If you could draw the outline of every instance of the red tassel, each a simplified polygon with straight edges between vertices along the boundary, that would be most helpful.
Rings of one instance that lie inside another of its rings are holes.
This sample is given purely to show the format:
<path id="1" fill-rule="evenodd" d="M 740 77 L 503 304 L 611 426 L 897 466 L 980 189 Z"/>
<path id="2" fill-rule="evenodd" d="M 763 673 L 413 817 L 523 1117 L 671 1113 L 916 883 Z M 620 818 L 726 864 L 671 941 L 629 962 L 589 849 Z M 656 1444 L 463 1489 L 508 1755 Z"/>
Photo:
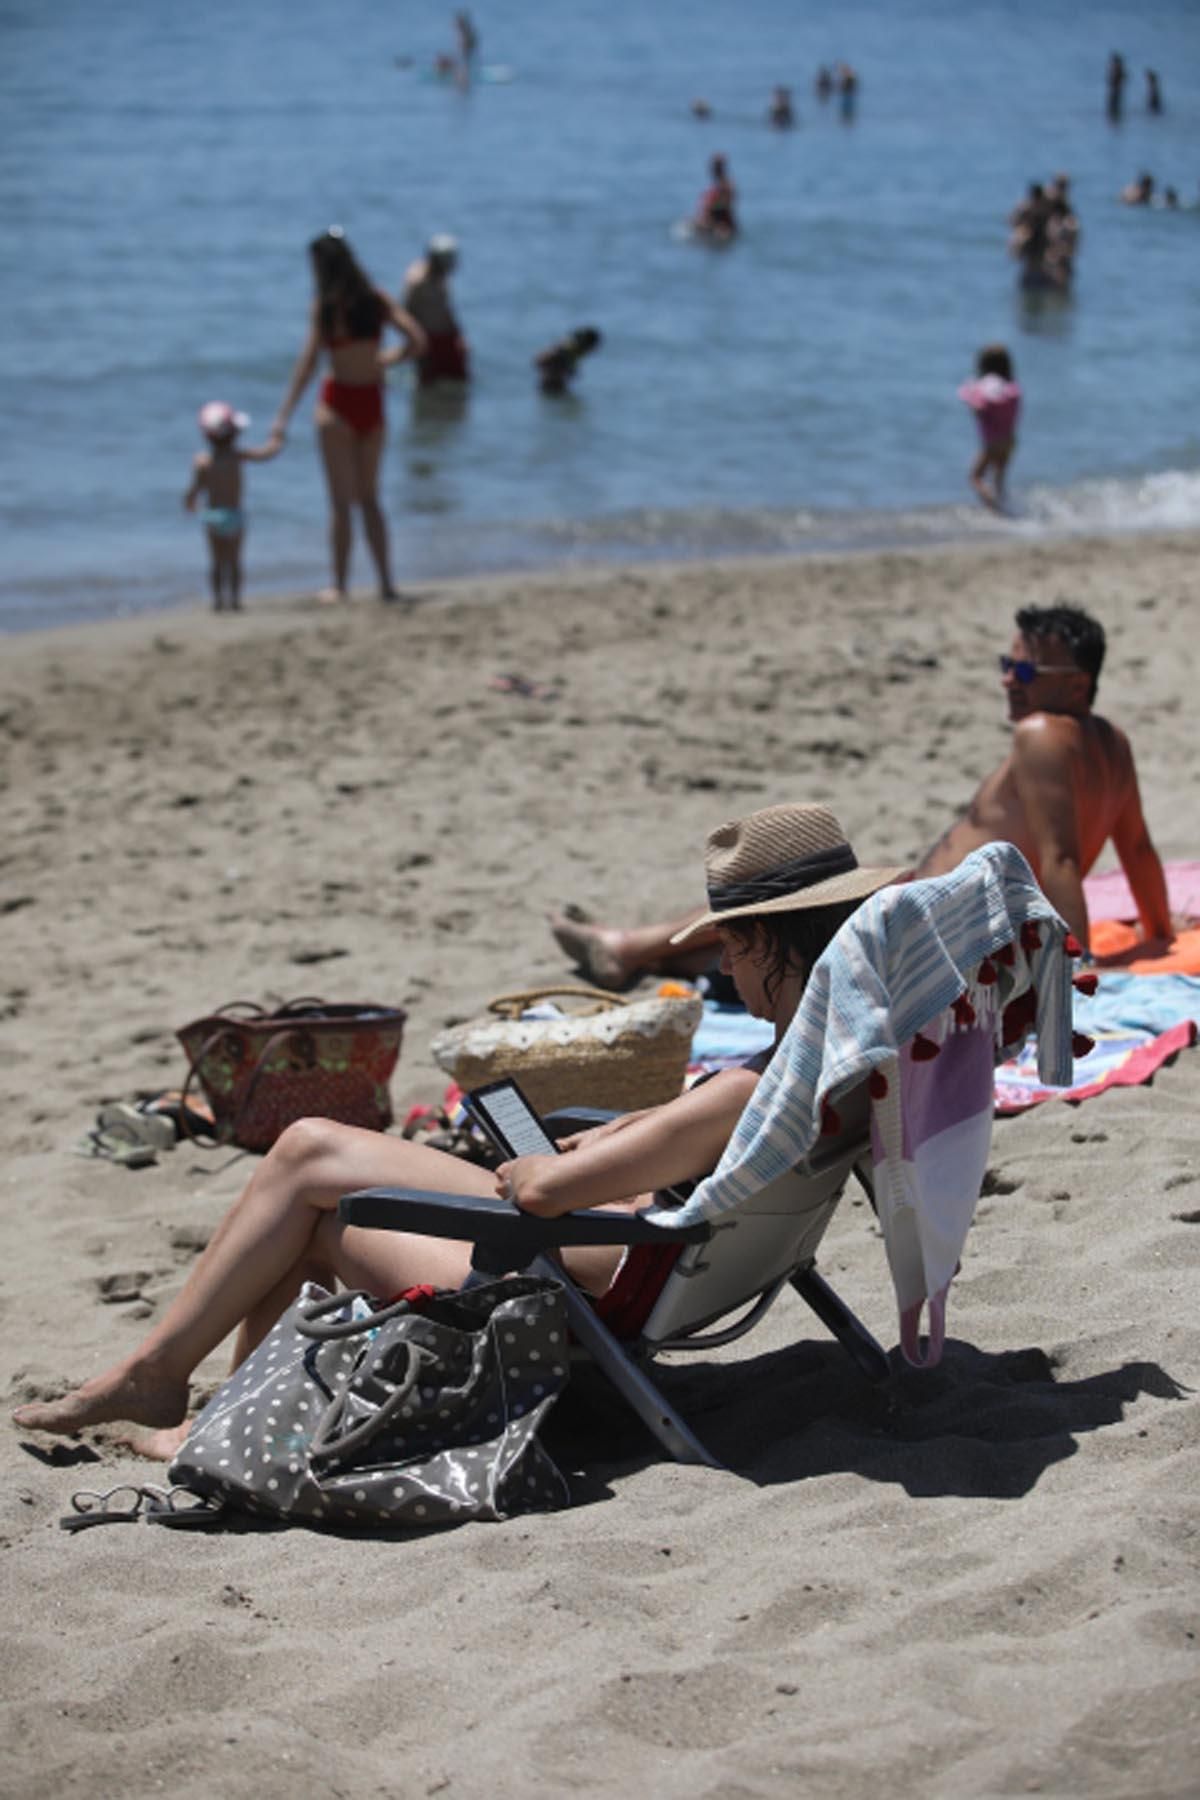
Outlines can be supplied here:
<path id="1" fill-rule="evenodd" d="M 1026 921 L 1021 928 L 1020 939 L 1022 949 L 1027 953 L 1031 953 L 1041 948 L 1040 928 L 1035 921 Z"/>
<path id="2" fill-rule="evenodd" d="M 1084 1057 L 1094 1049 L 1095 1045 L 1092 1038 L 1081 1032 L 1073 1032 L 1072 1037 L 1072 1048 L 1073 1056 L 1078 1059 Z"/>
<path id="3" fill-rule="evenodd" d="M 822 1104 L 821 1127 L 821 1135 L 830 1136 L 838 1134 L 841 1130 L 841 1121 L 837 1112 L 827 1101 Z"/>
<path id="4" fill-rule="evenodd" d="M 987 986 L 995 984 L 998 978 L 996 968 L 990 959 L 985 958 L 978 968 L 977 979 L 980 986 Z"/>
<path id="5" fill-rule="evenodd" d="M 1036 990 L 1029 988 L 1008 1005 L 1004 1012 L 1001 1027 L 1000 1041 L 1004 1046 L 1019 1042 L 1036 1023 Z"/>
<path id="6" fill-rule="evenodd" d="M 977 1012 L 964 992 L 953 1003 L 952 1010 L 956 1023 L 961 1027 L 968 1027 L 974 1024 L 977 1018 Z"/>
<path id="7" fill-rule="evenodd" d="M 1091 996 L 1096 992 L 1098 985 L 1098 975 L 1093 971 L 1085 971 L 1072 977 L 1072 984 L 1075 990 L 1087 996 Z"/>
<path id="8" fill-rule="evenodd" d="M 911 1054 L 913 1062 L 921 1062 L 931 1060 L 940 1053 L 940 1046 L 934 1041 L 918 1033 L 913 1037 Z"/>
<path id="9" fill-rule="evenodd" d="M 1067 931 L 1063 941 L 1063 948 L 1066 955 L 1072 958 L 1078 958 L 1084 954 L 1083 946 L 1073 932 Z"/>
<path id="10" fill-rule="evenodd" d="M 995 960 L 1005 967 L 1012 968 L 1015 962 L 1015 949 L 1012 942 L 999 947 L 995 953 Z"/>
<path id="11" fill-rule="evenodd" d="M 888 1092 L 888 1082 L 882 1071 L 877 1068 L 872 1070 L 868 1078 L 868 1093 L 873 1100 L 880 1101 L 886 1097 Z"/>

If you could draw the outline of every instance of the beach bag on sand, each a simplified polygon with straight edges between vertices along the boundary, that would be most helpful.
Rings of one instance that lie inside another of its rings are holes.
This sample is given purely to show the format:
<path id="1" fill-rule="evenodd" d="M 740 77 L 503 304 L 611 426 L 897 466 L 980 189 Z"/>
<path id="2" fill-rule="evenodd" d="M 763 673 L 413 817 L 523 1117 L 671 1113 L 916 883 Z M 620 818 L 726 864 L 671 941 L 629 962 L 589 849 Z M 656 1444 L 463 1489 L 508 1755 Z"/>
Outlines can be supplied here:
<path id="1" fill-rule="evenodd" d="M 235 1001 L 182 1028 L 177 1034 L 190 1063 L 181 1109 L 186 1124 L 186 1100 L 195 1083 L 201 1086 L 213 1111 L 216 1141 L 255 1151 L 267 1151 L 286 1126 L 303 1117 L 321 1117 L 376 1130 L 385 1130 L 393 1121 L 389 1082 L 398 1058 L 406 1015 L 403 1010 L 372 1004 L 333 1004 L 307 997 L 287 1002 L 271 1011 L 251 1002 Z"/>
<path id="2" fill-rule="evenodd" d="M 541 1113 L 577 1106 L 631 1111 L 667 1102 L 681 1093 L 693 1036 L 704 1009 L 701 996 L 653 996 L 628 1000 L 603 990 L 576 985 L 542 987 L 497 997 L 490 1003 L 488 1014 L 442 1032 L 430 1044 L 434 1057 L 465 1091 L 508 1076 L 518 1080 L 533 1107 Z M 557 1016 L 523 1017 L 525 1011 L 551 998 L 575 1002 L 575 1009 Z"/>
<path id="3" fill-rule="evenodd" d="M 170 1482 L 215 1502 L 295 1522 L 366 1527 L 434 1526 L 472 1518 L 493 1520 L 568 1503 L 566 1482 L 539 1442 L 538 1427 L 568 1379 L 567 1332 L 561 1286 L 556 1281 L 530 1276 L 512 1276 L 460 1291 L 415 1289 L 389 1305 L 354 1291 L 331 1295 L 316 1284 L 306 1284 L 296 1302 L 202 1410 L 170 1469 Z"/>

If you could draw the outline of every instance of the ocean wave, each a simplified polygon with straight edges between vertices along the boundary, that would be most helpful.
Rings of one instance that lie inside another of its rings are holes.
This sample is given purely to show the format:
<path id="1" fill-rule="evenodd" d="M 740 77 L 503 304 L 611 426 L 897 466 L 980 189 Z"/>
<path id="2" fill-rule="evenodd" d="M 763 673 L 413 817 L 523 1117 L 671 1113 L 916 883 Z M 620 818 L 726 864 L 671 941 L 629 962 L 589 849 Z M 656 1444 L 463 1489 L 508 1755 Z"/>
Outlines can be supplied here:
<path id="1" fill-rule="evenodd" d="M 567 566 L 899 550 L 962 543 L 1049 540 L 1200 528 L 1200 470 L 1171 469 L 1132 476 L 1094 478 L 1059 488 L 1035 486 L 1006 514 L 995 514 L 969 501 L 904 509 L 640 509 L 624 513 L 527 521 L 456 521 L 453 533 L 434 520 L 423 533 L 409 519 L 404 542 L 405 580 L 421 581 Z M 196 565 L 172 552 L 170 561 L 149 559 L 137 574 L 97 573 L 79 563 L 30 576 L 0 575 L 0 633 L 138 614 L 197 602 L 202 585 Z M 285 553 L 273 555 L 266 534 L 256 537 L 248 594 L 303 591 L 322 577 L 317 540 L 312 541 L 316 562 Z"/>

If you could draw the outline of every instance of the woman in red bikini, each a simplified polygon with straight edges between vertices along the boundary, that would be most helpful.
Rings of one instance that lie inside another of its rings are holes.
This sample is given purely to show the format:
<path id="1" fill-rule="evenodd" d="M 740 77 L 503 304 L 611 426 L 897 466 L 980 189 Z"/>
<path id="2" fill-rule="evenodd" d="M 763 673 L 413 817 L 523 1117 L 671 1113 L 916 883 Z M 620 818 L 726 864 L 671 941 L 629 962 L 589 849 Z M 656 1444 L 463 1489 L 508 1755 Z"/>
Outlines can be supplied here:
<path id="1" fill-rule="evenodd" d="M 321 600 L 334 602 L 347 599 L 353 506 L 361 507 L 365 535 L 378 575 L 381 598 L 397 599 L 390 573 L 387 525 L 377 499 L 378 472 L 384 443 L 383 369 L 424 351 L 427 339 L 419 324 L 367 278 L 338 227 L 332 227 L 309 245 L 316 290 L 308 333 L 274 424 L 272 437 L 282 441 L 293 410 L 314 373 L 322 350 L 328 353 L 330 370 L 321 387 L 314 419 L 329 491 L 333 587 L 322 591 Z M 381 338 L 388 323 L 406 340 L 402 347 L 381 350 Z"/>

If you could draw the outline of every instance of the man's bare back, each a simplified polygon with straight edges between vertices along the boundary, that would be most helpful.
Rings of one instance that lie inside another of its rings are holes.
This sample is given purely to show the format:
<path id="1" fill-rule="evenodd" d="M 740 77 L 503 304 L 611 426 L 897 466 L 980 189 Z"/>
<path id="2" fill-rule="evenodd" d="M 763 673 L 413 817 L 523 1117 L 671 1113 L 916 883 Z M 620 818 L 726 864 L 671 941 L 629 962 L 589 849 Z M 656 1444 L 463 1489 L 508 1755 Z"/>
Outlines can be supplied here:
<path id="1" fill-rule="evenodd" d="M 962 818 L 949 828 L 915 868 L 915 876 L 933 876 L 955 868 L 968 853 L 990 841 L 1011 841 L 1023 852 L 1048 897 L 1084 945 L 1088 944 L 1088 915 L 1081 883 L 1111 837 L 1138 904 L 1147 938 L 1170 935 L 1165 882 L 1144 821 L 1132 751 L 1126 736 L 1107 720 L 1090 711 L 1092 678 L 1075 664 L 1070 647 L 1056 635 L 1027 636 L 1017 633 L 1002 677 L 1014 732 L 1008 757 L 980 785 Z"/>
<path id="2" fill-rule="evenodd" d="M 1037 830 L 1046 805 L 1039 791 L 1047 771 L 1069 791 L 1072 826 L 1082 876 L 1090 871 L 1106 841 L 1116 833 L 1122 815 L 1137 790 L 1132 756 L 1126 736 L 1098 714 L 1078 718 L 1040 714 L 1015 727 L 1011 750 L 1000 766 L 983 779 L 962 817 L 947 829 L 915 869 L 916 876 L 938 875 L 956 867 L 968 853 L 992 841 L 1014 842 L 1040 877 L 1043 846 Z"/>

